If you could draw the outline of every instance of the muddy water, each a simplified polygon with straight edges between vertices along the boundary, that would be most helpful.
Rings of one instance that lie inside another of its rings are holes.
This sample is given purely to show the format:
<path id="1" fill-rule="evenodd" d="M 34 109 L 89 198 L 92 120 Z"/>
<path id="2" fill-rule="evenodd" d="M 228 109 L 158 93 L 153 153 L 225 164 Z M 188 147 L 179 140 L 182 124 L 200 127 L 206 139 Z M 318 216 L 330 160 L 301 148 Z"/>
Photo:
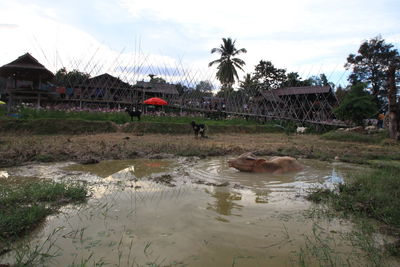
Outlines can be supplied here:
<path id="1" fill-rule="evenodd" d="M 197 266 L 284 266 L 297 265 L 303 250 L 307 248 L 316 225 L 330 236 L 352 230 L 350 223 L 338 220 L 310 219 L 305 211 L 311 209 L 313 205 L 304 199 L 305 192 L 312 187 L 331 187 L 336 183 L 343 182 L 350 171 L 360 171 L 360 167 L 339 163 L 330 163 L 315 161 L 302 161 L 307 167 L 303 172 L 280 175 L 243 173 L 228 167 L 226 163 L 227 158 L 222 157 L 210 159 L 183 158 L 171 160 L 151 160 L 107 161 L 92 165 L 79 165 L 68 163 L 34 165 L 0 170 L 5 179 L 20 179 L 34 176 L 59 180 L 81 180 L 89 184 L 91 195 L 86 204 L 66 206 L 59 214 L 49 217 L 45 223 L 27 242 L 52 246 L 51 251 L 56 254 L 49 266 L 88 263 L 88 267 L 96 264 L 110 266 L 140 266 L 148 264 L 154 266 L 182 265 Z M 335 253 L 332 260 L 341 263 L 341 258 L 337 259 L 337 255 L 359 265 L 360 259 L 350 258 L 355 249 L 338 237 L 332 244 Z M 11 262 L 14 255 L 10 252 L 1 262 Z"/>

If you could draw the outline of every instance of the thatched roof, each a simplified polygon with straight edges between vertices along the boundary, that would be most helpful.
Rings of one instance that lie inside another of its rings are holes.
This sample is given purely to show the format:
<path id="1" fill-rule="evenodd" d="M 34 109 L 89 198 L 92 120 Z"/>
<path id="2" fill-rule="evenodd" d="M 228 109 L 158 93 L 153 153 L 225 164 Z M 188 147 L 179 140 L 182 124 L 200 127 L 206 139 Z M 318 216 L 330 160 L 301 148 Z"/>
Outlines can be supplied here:
<path id="1" fill-rule="evenodd" d="M 167 83 L 160 83 L 148 82 L 140 81 L 136 83 L 135 87 L 144 89 L 145 92 L 154 93 L 168 94 L 173 95 L 177 95 L 179 94 L 176 88 L 176 85 Z"/>
<path id="2" fill-rule="evenodd" d="M 26 53 L 15 60 L 1 67 L 0 68 L 0 76 L 6 78 L 7 78 L 12 76 L 18 78 L 16 79 L 36 80 L 48 81 L 54 78 L 54 74 L 46 68 L 40 63 L 34 57 L 28 53 Z"/>
<path id="3" fill-rule="evenodd" d="M 127 89 L 132 88 L 130 84 L 124 82 L 118 78 L 106 73 L 103 74 L 90 78 L 79 86 L 82 87 L 97 88 L 118 89 Z"/>

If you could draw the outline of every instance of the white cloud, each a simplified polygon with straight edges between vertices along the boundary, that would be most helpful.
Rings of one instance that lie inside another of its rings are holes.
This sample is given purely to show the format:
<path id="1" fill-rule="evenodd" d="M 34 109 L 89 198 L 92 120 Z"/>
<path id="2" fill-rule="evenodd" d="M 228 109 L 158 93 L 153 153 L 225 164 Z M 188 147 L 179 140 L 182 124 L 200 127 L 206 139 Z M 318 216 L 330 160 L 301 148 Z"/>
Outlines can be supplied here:
<path id="1" fill-rule="evenodd" d="M 9 10 L 20 9 L 20 16 L 15 16 L 10 12 L 5 12 L 6 16 L 2 18 L 9 24 L 0 24 L 0 35 L 5 37 L 0 44 L 0 66 L 8 63 L 26 52 L 30 53 L 49 69 L 54 72 L 60 68 L 65 67 L 70 70 L 75 69 L 89 73 L 93 76 L 107 72 L 118 76 L 133 83 L 137 80 L 146 79 L 148 74 L 151 73 L 162 75 L 163 74 L 168 81 L 170 75 L 176 80 L 179 76 L 173 75 L 172 71 L 162 73 L 162 68 L 167 66 L 170 68 L 176 67 L 183 68 L 184 63 L 179 62 L 173 58 L 144 51 L 139 51 L 128 53 L 125 51 L 116 51 L 99 42 L 92 36 L 72 26 L 58 22 L 49 16 L 42 16 L 43 12 L 38 6 L 31 5 L 26 9 L 18 4 L 9 5 Z M 138 70 L 138 74 L 133 72 L 134 69 Z M 19 26 L 11 23 L 18 22 Z M 141 73 L 146 70 L 150 73 Z"/>
<path id="2" fill-rule="evenodd" d="M 207 67 L 208 63 L 218 57 L 209 53 L 211 48 L 220 46 L 222 36 L 236 38 L 238 48 L 245 47 L 249 52 L 240 56 L 246 63 L 245 72 L 253 72 L 255 66 L 261 59 L 270 60 L 277 67 L 298 72 L 303 75 L 344 71 L 343 66 L 349 53 L 355 53 L 362 41 L 380 34 L 398 48 L 400 37 L 398 29 L 399 17 L 392 10 L 400 6 L 394 0 L 370 1 L 352 0 L 323 1 L 319 0 L 299 0 L 263 1 L 259 0 L 233 1 L 133 0 L 119 0 L 118 5 L 112 0 L 93 1 L 93 9 L 85 13 L 87 24 L 83 25 L 64 15 L 65 11 L 55 2 L 40 0 L 41 4 L 28 4 L 24 1 L 11 1 L 0 3 L 0 35 L 3 39 L 0 43 L 0 65 L 7 63 L 26 52 L 30 52 L 53 71 L 62 65 L 90 70 L 96 73 L 103 71 L 112 71 L 117 66 L 150 65 L 173 66 L 186 66 L 198 70 L 194 76 L 212 76 L 214 69 Z M 125 50 L 121 52 L 111 48 L 125 46 L 115 43 L 119 40 L 126 40 L 117 35 L 122 28 L 132 29 L 133 35 L 145 25 L 146 30 L 140 32 L 140 43 L 136 38 L 134 51 Z M 68 6 L 69 12 L 80 11 L 79 1 L 75 1 L 76 7 Z M 103 29 L 96 25 L 96 21 L 101 21 L 109 28 Z M 128 79 L 145 77 L 137 75 Z M 181 59 L 191 61 L 181 63 Z"/>

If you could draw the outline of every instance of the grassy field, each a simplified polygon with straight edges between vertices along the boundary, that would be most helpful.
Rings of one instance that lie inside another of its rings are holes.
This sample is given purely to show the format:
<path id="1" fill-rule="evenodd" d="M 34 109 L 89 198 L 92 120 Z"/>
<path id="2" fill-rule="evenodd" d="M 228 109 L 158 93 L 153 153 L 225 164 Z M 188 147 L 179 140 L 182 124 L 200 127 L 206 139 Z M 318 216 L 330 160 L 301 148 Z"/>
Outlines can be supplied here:
<path id="1" fill-rule="evenodd" d="M 75 111 L 53 110 L 40 109 L 22 108 L 18 113 L 22 119 L 26 120 L 47 119 L 63 119 L 61 120 L 69 119 L 89 121 L 104 121 L 113 122 L 117 124 L 123 124 L 131 121 L 131 119 L 127 113 L 123 111 L 115 112 L 97 110 L 89 111 Z M 169 112 L 167 116 L 157 116 L 152 113 L 148 114 L 142 114 L 141 120 L 145 122 L 168 123 L 174 123 L 187 124 L 194 120 L 198 123 L 207 123 L 210 125 L 253 125 L 257 124 L 257 121 L 237 118 L 228 120 L 216 119 L 209 119 L 199 116 L 186 116 L 182 117 L 177 115 L 177 112 Z M 137 121 L 136 117 L 133 121 Z"/>

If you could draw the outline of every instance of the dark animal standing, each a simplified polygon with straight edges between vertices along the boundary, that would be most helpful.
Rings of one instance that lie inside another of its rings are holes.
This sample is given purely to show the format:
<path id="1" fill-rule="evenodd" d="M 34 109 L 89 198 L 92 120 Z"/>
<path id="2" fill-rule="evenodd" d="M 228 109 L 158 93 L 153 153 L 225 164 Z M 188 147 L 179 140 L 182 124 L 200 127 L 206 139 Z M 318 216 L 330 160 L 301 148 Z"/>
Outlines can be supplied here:
<path id="1" fill-rule="evenodd" d="M 140 121 L 140 117 L 142 113 L 140 110 L 132 110 L 128 108 L 127 109 L 126 107 L 125 112 L 127 112 L 131 118 L 131 121 L 133 121 L 133 117 L 137 117 L 138 119 L 138 121 Z"/>
<path id="2" fill-rule="evenodd" d="M 201 137 L 205 138 L 206 137 L 205 134 L 205 125 L 203 124 L 196 124 L 195 121 L 192 121 L 191 124 L 192 127 L 195 135 L 195 137 L 199 137 L 198 136 L 200 132 Z"/>

